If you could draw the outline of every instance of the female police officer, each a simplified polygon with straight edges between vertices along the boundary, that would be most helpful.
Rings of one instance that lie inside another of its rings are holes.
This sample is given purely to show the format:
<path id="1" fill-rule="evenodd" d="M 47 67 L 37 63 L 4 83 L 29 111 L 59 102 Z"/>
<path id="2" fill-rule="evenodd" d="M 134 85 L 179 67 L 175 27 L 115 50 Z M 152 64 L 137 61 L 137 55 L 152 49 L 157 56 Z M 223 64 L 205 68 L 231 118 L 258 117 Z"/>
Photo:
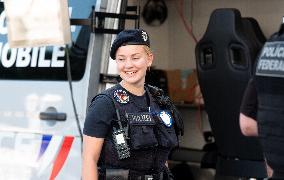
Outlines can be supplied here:
<path id="1" fill-rule="evenodd" d="M 167 96 L 164 96 L 161 90 L 145 84 L 145 78 L 146 72 L 153 62 L 153 55 L 150 49 L 150 44 L 149 37 L 146 31 L 139 29 L 134 29 L 130 30 L 125 30 L 119 33 L 113 43 L 110 52 L 111 58 L 116 60 L 118 71 L 122 81 L 113 87 L 101 93 L 94 98 L 89 108 L 84 126 L 83 165 L 83 180 L 96 179 L 111 179 L 115 178 L 122 179 L 160 179 L 170 179 L 166 164 L 170 150 L 174 147 L 178 145 L 177 135 L 183 131 L 183 125 L 180 117 Z"/>

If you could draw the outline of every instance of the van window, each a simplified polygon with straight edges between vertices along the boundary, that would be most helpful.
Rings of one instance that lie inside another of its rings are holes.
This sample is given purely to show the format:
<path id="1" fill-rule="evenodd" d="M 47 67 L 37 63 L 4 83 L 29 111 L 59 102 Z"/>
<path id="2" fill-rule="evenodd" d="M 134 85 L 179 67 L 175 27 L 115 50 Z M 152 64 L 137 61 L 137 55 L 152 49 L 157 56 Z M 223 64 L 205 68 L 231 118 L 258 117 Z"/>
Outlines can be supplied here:
<path id="1" fill-rule="evenodd" d="M 32 48 L 16 48 L 10 49 L 7 40 L 7 31 L 6 20 L 3 2 L 0 2 L 0 79 L 21 80 L 47 80 L 58 81 L 67 80 L 67 71 L 66 57 L 64 47 L 60 46 L 34 47 Z M 70 58 L 72 79 L 76 81 L 80 80 L 84 76 L 89 40 L 91 31 L 90 27 L 84 26 L 71 26 L 72 38 L 72 44 L 69 48 L 69 52 Z M 92 6 L 97 2 L 94 0 L 85 0 L 81 2 L 77 0 L 69 0 L 69 11 L 71 15 L 71 18 L 88 18 L 92 10 Z"/>

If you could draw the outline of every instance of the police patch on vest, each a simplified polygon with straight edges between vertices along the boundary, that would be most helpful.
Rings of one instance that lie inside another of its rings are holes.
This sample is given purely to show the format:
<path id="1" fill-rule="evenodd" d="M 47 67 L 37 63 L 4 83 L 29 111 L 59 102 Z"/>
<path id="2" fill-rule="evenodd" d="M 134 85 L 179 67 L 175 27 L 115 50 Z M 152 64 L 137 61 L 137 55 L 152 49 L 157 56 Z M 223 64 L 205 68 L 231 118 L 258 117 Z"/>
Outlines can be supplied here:
<path id="1" fill-rule="evenodd" d="M 277 41 L 273 42 L 269 42 L 265 43 L 258 61 L 256 69 L 256 75 L 259 76 L 279 77 L 284 77 L 284 41 Z"/>
<path id="2" fill-rule="evenodd" d="M 169 112 L 163 111 L 162 110 L 159 114 L 159 116 L 162 120 L 164 124 L 168 127 L 171 127 L 172 125 L 172 117 Z"/>
<path id="3" fill-rule="evenodd" d="M 114 97 L 116 101 L 120 103 L 125 104 L 129 102 L 129 95 L 126 93 L 127 92 L 121 89 L 119 89 L 114 92 Z"/>
<path id="4" fill-rule="evenodd" d="M 131 113 L 127 114 L 127 118 L 130 124 L 137 125 L 154 125 L 155 123 L 155 122 L 151 115 L 149 114 L 151 113 L 146 112 L 144 113 Z"/>

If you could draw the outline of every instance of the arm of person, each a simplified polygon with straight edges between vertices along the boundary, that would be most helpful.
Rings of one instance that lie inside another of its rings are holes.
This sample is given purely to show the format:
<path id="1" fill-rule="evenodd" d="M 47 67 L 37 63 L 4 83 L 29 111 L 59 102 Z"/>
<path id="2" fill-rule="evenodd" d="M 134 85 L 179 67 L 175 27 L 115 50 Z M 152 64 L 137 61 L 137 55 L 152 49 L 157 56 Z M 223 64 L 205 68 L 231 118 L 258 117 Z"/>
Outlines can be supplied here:
<path id="1" fill-rule="evenodd" d="M 242 102 L 240 109 L 239 123 L 240 125 L 241 132 L 246 136 L 258 136 L 258 130 L 256 118 L 257 110 L 257 102 L 258 104 L 257 97 L 257 93 L 253 77 L 248 83 L 248 84 L 243 97 Z"/>
<path id="2" fill-rule="evenodd" d="M 82 176 L 83 180 L 98 180 L 98 172 L 97 165 L 100 155 L 101 150 L 103 145 L 104 139 L 105 138 L 98 138 L 85 135 L 83 137 L 83 163 Z"/>
<path id="3" fill-rule="evenodd" d="M 115 112 L 113 105 L 112 100 L 104 95 L 100 95 L 95 97 L 90 106 L 85 120 L 83 134 L 84 132 L 83 141 L 83 153 L 82 172 L 82 176 L 83 180 L 98 180 L 98 168 L 97 166 L 103 146 L 104 141 L 108 134 L 111 126 L 111 121 Z"/>
<path id="4" fill-rule="evenodd" d="M 265 158 L 266 169 L 267 171 L 268 178 L 271 178 L 273 174 L 273 170 L 268 164 Z"/>
<path id="5" fill-rule="evenodd" d="M 258 136 L 258 129 L 256 120 L 250 117 L 249 117 L 242 113 L 240 113 L 240 128 L 242 133 L 246 136 Z"/>

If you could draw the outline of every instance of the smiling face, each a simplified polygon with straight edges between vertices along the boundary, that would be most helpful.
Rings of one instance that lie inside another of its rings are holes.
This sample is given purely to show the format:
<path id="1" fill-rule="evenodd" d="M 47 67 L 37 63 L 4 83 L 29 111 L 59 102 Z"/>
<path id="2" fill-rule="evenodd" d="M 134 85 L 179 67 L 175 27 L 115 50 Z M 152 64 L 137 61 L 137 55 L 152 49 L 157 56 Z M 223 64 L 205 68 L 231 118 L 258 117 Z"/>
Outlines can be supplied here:
<path id="1" fill-rule="evenodd" d="M 123 81 L 123 84 L 128 87 L 134 86 L 137 87 L 144 87 L 145 78 L 146 74 L 147 68 L 151 66 L 153 59 L 153 54 L 149 51 L 151 50 L 147 50 L 148 47 L 143 45 L 127 45 L 123 46 L 120 46 L 117 50 L 116 54 L 116 58 L 117 66 L 119 74 Z"/>

